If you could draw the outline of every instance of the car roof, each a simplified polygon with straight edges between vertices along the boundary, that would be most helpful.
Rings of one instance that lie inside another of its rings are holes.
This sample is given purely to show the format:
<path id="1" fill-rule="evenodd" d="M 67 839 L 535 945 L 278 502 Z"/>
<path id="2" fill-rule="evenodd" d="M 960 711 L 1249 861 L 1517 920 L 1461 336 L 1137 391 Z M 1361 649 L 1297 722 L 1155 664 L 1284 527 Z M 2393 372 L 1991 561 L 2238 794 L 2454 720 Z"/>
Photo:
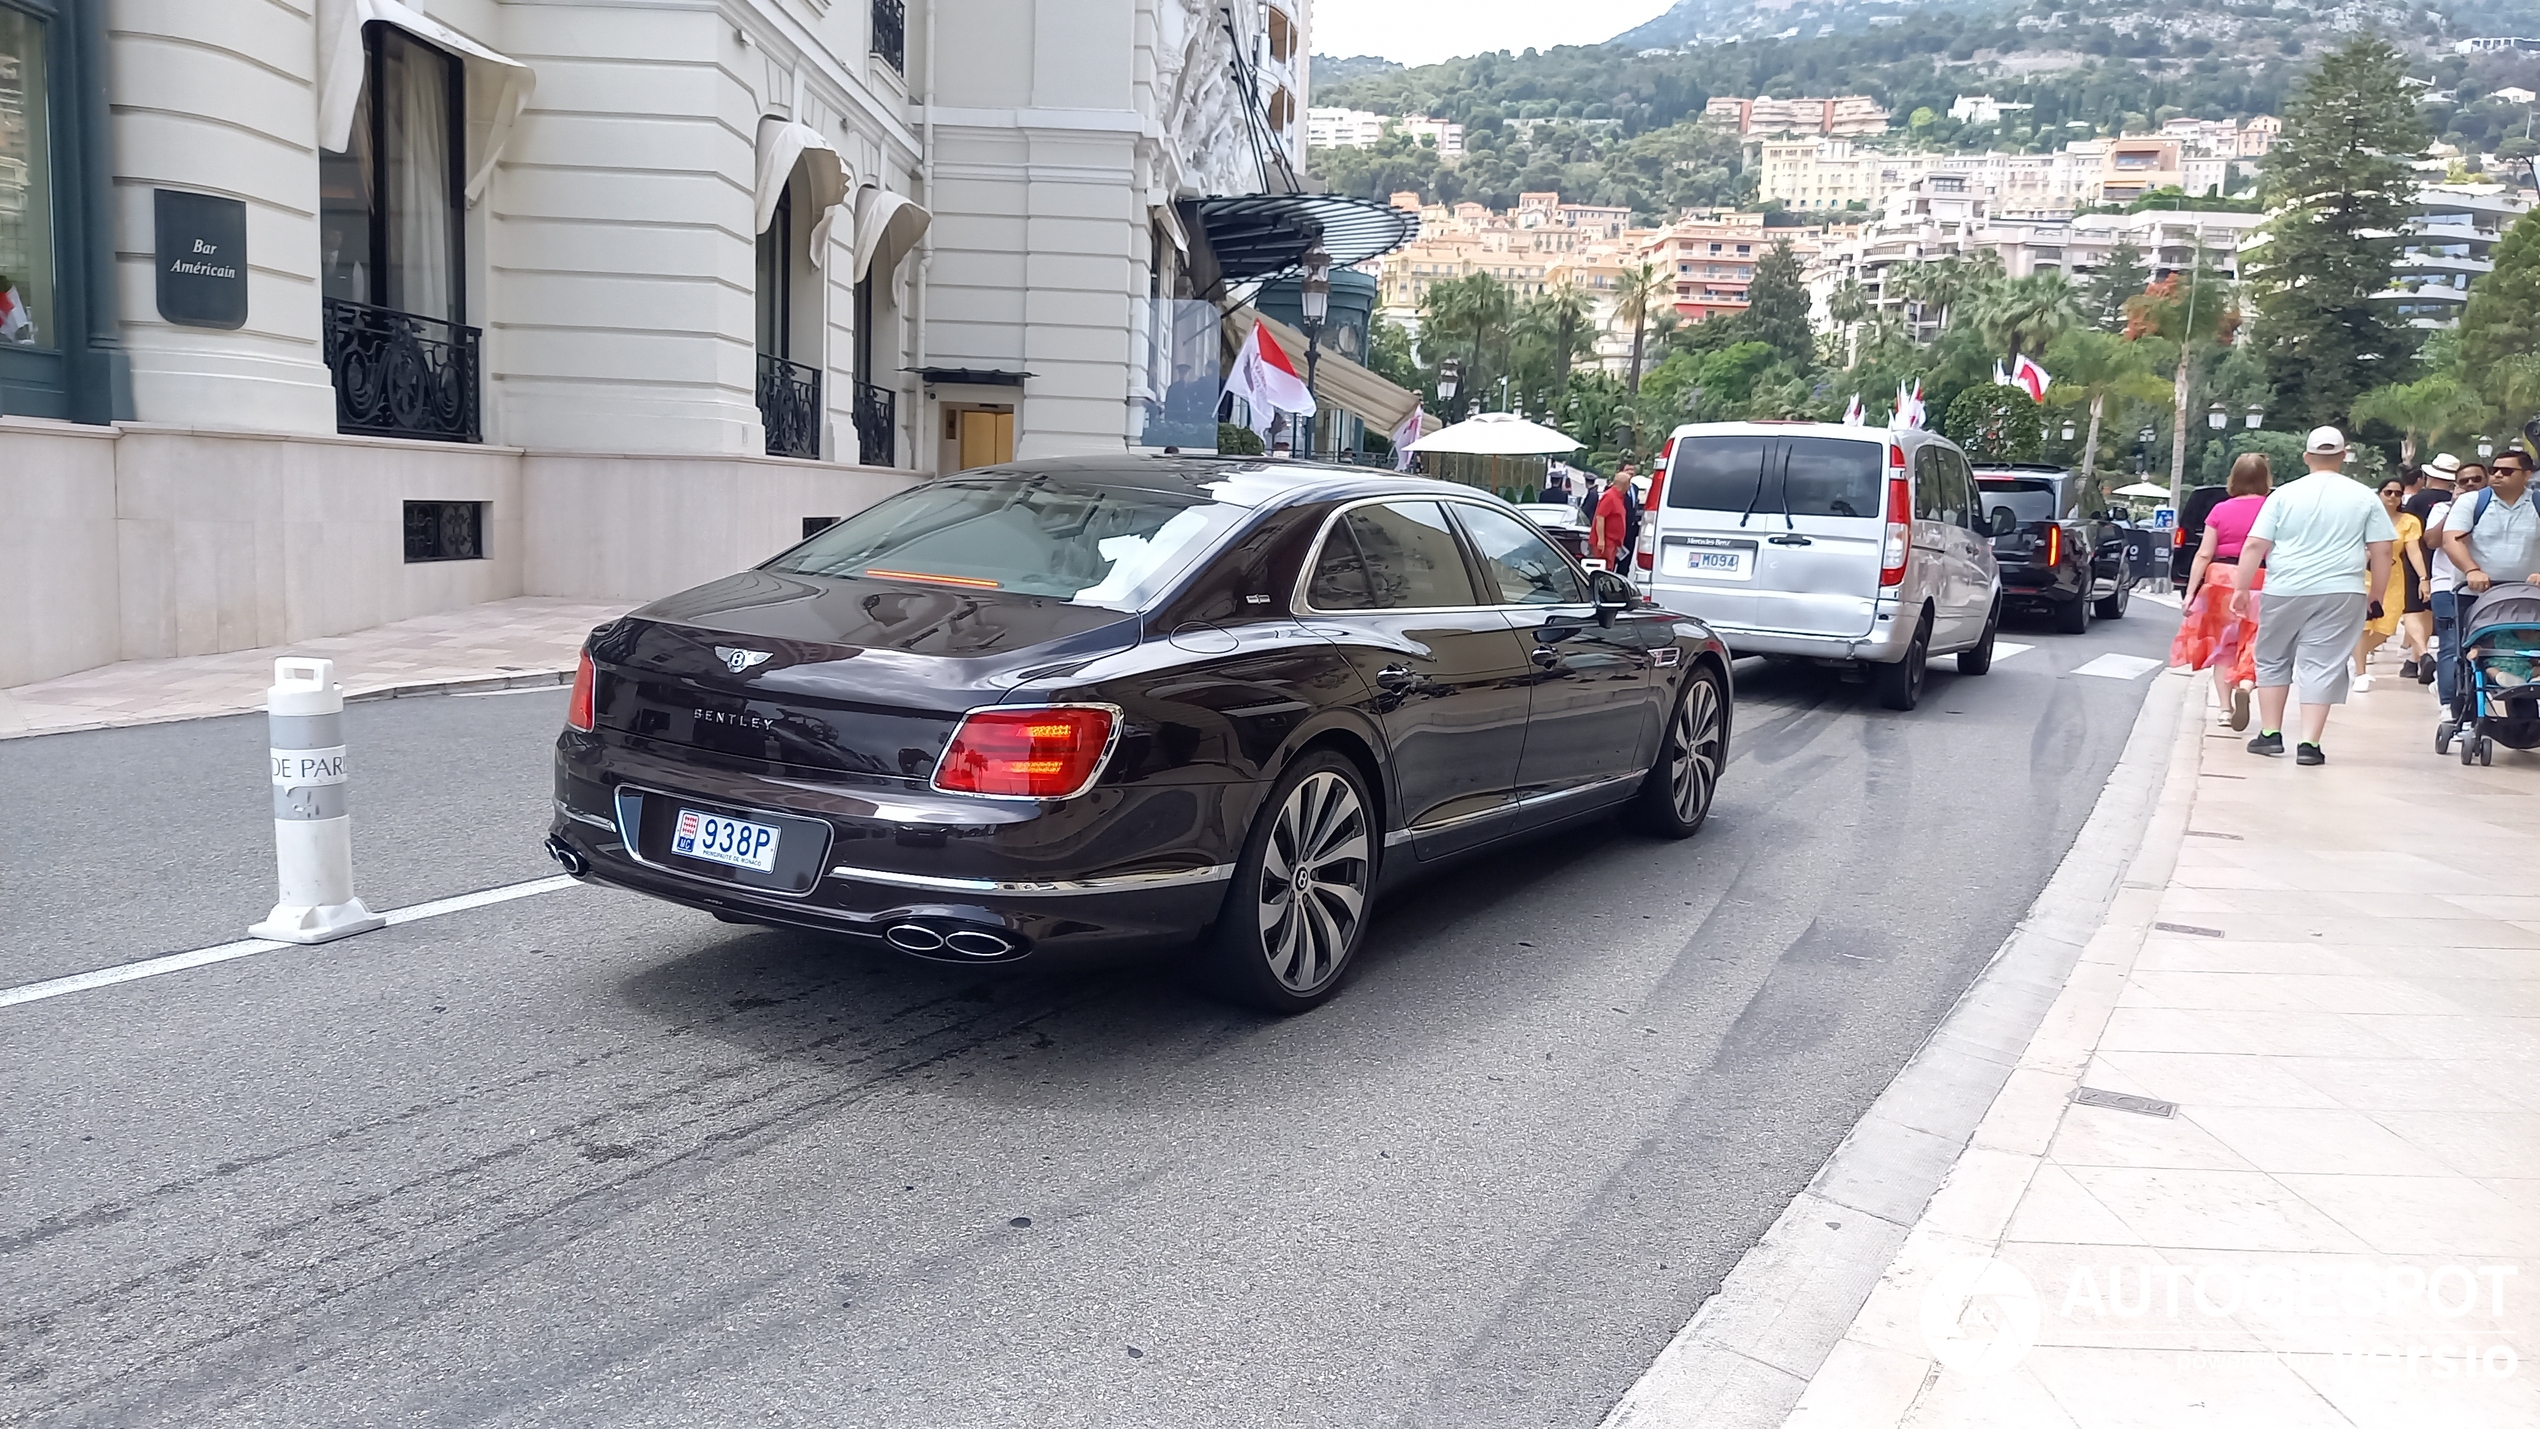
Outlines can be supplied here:
<path id="1" fill-rule="evenodd" d="M 1313 500 L 1416 495 L 1487 497 L 1491 494 L 1459 483 L 1362 467 L 1246 456 L 1181 453 L 1133 453 L 1032 459 L 954 473 L 937 479 L 1061 477 L 1099 484 L 1222 497 L 1228 482 L 1243 487 L 1246 504 L 1271 505 Z"/>
<path id="2" fill-rule="evenodd" d="M 1902 436 L 1909 444 L 1932 440 L 1952 445 L 1942 434 L 1922 428 L 1893 429 L 1829 422 L 1768 420 L 1686 423 L 1675 428 L 1671 436 L 1678 439 L 1688 436 L 1795 436 L 1826 437 L 1884 443 Z"/>

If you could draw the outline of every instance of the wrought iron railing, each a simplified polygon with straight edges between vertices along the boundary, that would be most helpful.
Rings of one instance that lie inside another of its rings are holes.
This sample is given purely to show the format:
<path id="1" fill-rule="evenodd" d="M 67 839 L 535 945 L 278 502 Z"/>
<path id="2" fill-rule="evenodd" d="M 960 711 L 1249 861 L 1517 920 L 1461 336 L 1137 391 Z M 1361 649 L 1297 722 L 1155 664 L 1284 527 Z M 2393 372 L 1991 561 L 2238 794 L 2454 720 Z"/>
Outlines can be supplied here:
<path id="1" fill-rule="evenodd" d="M 819 455 L 821 415 L 821 374 L 817 369 L 764 354 L 758 354 L 757 401 L 766 435 L 766 451 L 769 455 L 817 459 Z"/>
<path id="2" fill-rule="evenodd" d="M 853 421 L 859 444 L 859 460 L 864 466 L 895 467 L 896 393 L 863 381 L 853 384 Z"/>
<path id="3" fill-rule="evenodd" d="M 482 441 L 480 396 L 481 330 L 435 318 L 334 298 L 323 299 L 324 351 L 336 394 L 339 432 L 472 443 Z"/>
<path id="4" fill-rule="evenodd" d="M 871 0 L 871 53 L 880 57 L 898 73 L 905 74 L 905 0 Z"/>

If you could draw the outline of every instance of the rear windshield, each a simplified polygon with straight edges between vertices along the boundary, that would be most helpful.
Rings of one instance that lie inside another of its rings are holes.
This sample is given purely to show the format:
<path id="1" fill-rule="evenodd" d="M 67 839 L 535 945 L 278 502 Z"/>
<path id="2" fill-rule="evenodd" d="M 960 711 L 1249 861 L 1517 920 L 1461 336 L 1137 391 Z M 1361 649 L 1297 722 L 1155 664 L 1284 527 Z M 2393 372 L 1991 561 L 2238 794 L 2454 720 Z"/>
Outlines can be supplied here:
<path id="1" fill-rule="evenodd" d="M 1880 512 L 1880 492 L 1885 446 L 1880 442 L 1827 437 L 1732 435 L 1686 438 L 1678 443 L 1668 473 L 1665 500 L 1669 507 L 1777 515 L 1876 518 Z"/>
<path id="2" fill-rule="evenodd" d="M 1055 598 L 1077 604 L 1124 610 L 1139 609 L 1248 513 L 1249 505 L 1212 499 L 1208 494 L 1056 482 L 1044 477 L 942 480 L 899 494 L 833 526 L 769 564 L 769 569 L 813 576 L 860 577 Z"/>
<path id="3" fill-rule="evenodd" d="M 2024 524 L 2058 519 L 2060 503 L 2056 484 L 2041 479 L 1998 478 L 1980 477 L 1977 482 L 1984 501 L 1988 519 L 1995 508 L 2008 507 L 2015 521 Z"/>

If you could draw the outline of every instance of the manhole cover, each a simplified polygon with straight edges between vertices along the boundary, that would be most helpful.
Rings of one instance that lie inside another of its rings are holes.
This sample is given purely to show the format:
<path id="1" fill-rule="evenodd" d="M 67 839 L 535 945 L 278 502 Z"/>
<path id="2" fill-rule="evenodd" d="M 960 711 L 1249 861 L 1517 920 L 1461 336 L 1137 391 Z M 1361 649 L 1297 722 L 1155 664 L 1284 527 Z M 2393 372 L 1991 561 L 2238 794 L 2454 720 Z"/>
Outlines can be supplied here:
<path id="1" fill-rule="evenodd" d="M 2077 1104 L 2117 1110 L 2161 1118 L 2172 1118 L 2178 1108 L 2176 1103 L 2147 1097 L 2079 1086 L 2071 1095 L 2071 1101 Z"/>

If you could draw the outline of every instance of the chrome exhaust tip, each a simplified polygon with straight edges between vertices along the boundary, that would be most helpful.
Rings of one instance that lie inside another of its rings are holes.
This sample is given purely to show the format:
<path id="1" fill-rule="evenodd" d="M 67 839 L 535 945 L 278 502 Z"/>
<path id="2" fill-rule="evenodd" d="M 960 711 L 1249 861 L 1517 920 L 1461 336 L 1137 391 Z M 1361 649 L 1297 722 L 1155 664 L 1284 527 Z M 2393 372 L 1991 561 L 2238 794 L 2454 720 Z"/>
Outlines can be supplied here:
<path id="1" fill-rule="evenodd" d="M 890 927 L 883 935 L 891 945 L 905 952 L 922 955 L 940 952 L 946 945 L 946 938 L 934 929 L 916 923 L 902 923 Z"/>
<path id="2" fill-rule="evenodd" d="M 558 836 L 550 834 L 544 841 L 545 852 L 568 874 L 577 877 L 585 875 L 589 869 L 589 863 L 586 857 Z"/>
<path id="3" fill-rule="evenodd" d="M 1007 957 L 1015 951 L 1015 943 L 1004 934 L 977 929 L 961 929 L 953 932 L 943 938 L 943 945 L 951 951 L 975 958 L 990 959 Z"/>

